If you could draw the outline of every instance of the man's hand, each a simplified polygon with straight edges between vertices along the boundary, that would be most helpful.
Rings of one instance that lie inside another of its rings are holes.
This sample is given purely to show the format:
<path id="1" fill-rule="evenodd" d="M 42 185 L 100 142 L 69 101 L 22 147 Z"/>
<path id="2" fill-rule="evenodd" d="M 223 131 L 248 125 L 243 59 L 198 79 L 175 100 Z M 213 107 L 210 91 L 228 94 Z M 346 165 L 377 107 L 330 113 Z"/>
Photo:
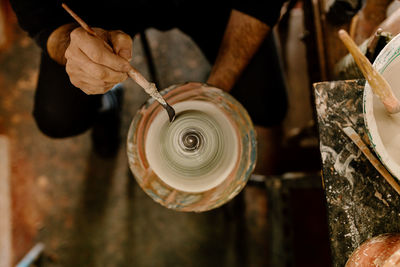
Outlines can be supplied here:
<path id="1" fill-rule="evenodd" d="M 83 28 L 80 27 L 73 30 L 70 35 L 70 43 L 65 52 L 66 64 L 66 70 L 70 78 L 72 84 L 82 90 L 87 94 L 102 94 L 106 92 L 116 84 L 121 82 L 128 78 L 127 73 L 130 69 L 129 61 L 132 55 L 132 40 L 130 36 L 120 31 L 107 31 L 98 28 L 94 28 L 95 32 L 104 40 L 100 39 L 87 33 Z M 103 40 L 113 48 L 113 52 L 103 41 Z"/>
<path id="2" fill-rule="evenodd" d="M 130 70 L 129 61 L 132 55 L 132 40 L 130 36 L 120 31 L 108 31 L 98 28 L 94 28 L 95 31 L 103 40 L 100 39 L 87 33 L 84 29 L 73 23 L 64 25 L 56 29 L 50 36 L 47 43 L 47 50 L 51 58 L 60 64 L 65 65 L 72 84 L 81 89 L 87 94 L 103 94 L 116 84 L 123 81 L 127 78 L 126 72 Z M 102 41 L 104 40 L 109 46 Z"/>

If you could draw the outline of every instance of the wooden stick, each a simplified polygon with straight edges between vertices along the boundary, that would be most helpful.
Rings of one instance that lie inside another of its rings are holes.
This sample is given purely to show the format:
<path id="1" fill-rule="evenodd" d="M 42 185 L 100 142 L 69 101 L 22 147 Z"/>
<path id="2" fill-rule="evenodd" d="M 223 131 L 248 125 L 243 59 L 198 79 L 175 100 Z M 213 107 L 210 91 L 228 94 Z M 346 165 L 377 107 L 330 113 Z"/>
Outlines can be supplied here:
<path id="1" fill-rule="evenodd" d="M 382 164 L 373 154 L 361 138 L 355 131 L 352 127 L 347 127 L 343 128 L 344 133 L 352 140 L 372 164 L 384 178 L 392 187 L 400 196 L 400 187 L 393 177 Z"/>
<path id="2" fill-rule="evenodd" d="M 388 112 L 392 114 L 400 112 L 400 103 L 394 94 L 391 87 L 385 79 L 379 72 L 374 69 L 372 65 L 369 61 L 362 53 L 354 42 L 350 37 L 345 30 L 341 29 L 339 32 L 339 36 L 342 41 L 352 55 L 356 63 L 362 72 L 365 78 L 370 85 L 374 94 L 381 100 L 385 107 Z"/>
<path id="3" fill-rule="evenodd" d="M 11 164 L 10 160 L 9 141 L 7 137 L 0 135 L 0 215 L 1 213 L 0 220 L 0 266 L 12 266 L 12 212 L 11 208 L 10 175 L 11 169 L 10 164 Z"/>
<path id="4" fill-rule="evenodd" d="M 86 30 L 86 31 L 92 35 L 97 36 L 98 36 L 94 30 L 74 12 L 64 3 L 62 3 L 62 7 L 79 23 L 82 28 Z"/>
<path id="5" fill-rule="evenodd" d="M 312 0 L 312 11 L 314 15 L 314 19 L 313 22 L 315 26 L 316 37 L 317 45 L 317 50 L 320 68 L 320 72 L 322 81 L 326 81 L 327 79 L 327 66 L 326 61 L 325 46 L 323 32 L 322 28 L 321 9 L 322 11 L 321 5 L 322 5 L 321 1 L 317 0 Z"/>
<path id="6" fill-rule="evenodd" d="M 144 89 L 147 94 L 148 94 L 163 106 L 166 110 L 168 114 L 171 123 L 175 118 L 175 111 L 165 100 L 158 91 L 154 83 L 147 81 L 143 75 L 130 65 L 130 70 L 127 72 L 128 76 L 136 82 L 140 86 Z M 106 42 L 98 35 L 96 33 L 89 25 L 74 12 L 64 3 L 62 3 L 62 7 L 80 24 L 80 26 L 90 34 L 102 40 L 107 48 L 113 51 L 112 47 Z"/>

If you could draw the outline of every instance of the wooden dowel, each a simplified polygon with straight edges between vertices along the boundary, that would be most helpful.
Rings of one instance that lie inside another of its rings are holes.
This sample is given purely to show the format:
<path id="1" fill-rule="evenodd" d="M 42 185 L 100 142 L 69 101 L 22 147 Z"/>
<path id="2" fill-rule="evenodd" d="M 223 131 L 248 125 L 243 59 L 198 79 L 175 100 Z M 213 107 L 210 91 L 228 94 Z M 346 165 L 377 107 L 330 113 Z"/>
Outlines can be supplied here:
<path id="1" fill-rule="evenodd" d="M 344 133 L 354 142 L 361 151 L 384 178 L 392 187 L 400 196 L 400 187 L 393 177 L 382 164 L 373 154 L 361 138 L 355 131 L 352 127 L 347 127 L 343 128 Z"/>
<path id="2" fill-rule="evenodd" d="M 9 140 L 8 137 L 0 135 L 0 215 L 0 267 L 8 267 L 12 266 L 12 257 L 13 259 L 12 250 L 12 217 L 11 194 L 10 181 L 11 169 Z"/>
<path id="3" fill-rule="evenodd" d="M 74 12 L 64 3 L 62 3 L 62 7 L 79 23 L 82 28 L 86 30 L 86 31 L 92 35 L 97 36 L 98 36 L 94 30 L 84 21 Z"/>

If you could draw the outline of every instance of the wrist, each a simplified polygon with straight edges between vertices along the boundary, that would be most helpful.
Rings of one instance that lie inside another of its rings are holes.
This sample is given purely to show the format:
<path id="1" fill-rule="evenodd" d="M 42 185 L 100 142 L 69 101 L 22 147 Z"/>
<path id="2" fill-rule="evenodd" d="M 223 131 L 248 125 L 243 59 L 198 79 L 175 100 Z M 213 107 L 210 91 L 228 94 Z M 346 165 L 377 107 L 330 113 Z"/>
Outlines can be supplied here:
<path id="1" fill-rule="evenodd" d="M 212 86 L 216 87 L 225 91 L 228 92 L 231 90 L 234 85 L 236 81 L 236 75 L 220 75 L 222 74 L 217 72 L 219 71 L 213 69 L 206 83 Z"/>
<path id="2" fill-rule="evenodd" d="M 232 89 L 238 79 L 264 40 L 270 29 L 270 27 L 257 19 L 246 14 L 236 10 L 232 10 L 217 57 L 214 64 L 209 77 L 207 83 L 228 92 Z"/>
<path id="3" fill-rule="evenodd" d="M 47 41 L 47 51 L 50 57 L 51 58 L 58 63 L 62 65 L 66 64 L 65 52 L 69 45 L 70 41 L 70 34 L 75 28 L 79 27 L 79 25 L 75 23 L 69 23 L 71 24 L 66 24 L 59 27 L 52 32 L 49 37 Z"/>

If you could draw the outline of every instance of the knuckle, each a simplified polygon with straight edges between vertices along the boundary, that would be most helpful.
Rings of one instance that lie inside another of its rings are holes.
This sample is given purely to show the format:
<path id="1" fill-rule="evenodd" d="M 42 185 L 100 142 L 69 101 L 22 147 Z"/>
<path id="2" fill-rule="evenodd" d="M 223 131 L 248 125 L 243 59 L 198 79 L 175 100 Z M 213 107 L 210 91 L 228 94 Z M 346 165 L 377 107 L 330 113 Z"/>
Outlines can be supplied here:
<path id="1" fill-rule="evenodd" d="M 114 30 L 112 31 L 111 32 L 111 33 L 116 35 L 121 34 L 126 34 L 121 30 Z"/>
<path id="2" fill-rule="evenodd" d="M 100 50 L 96 49 L 91 49 L 89 53 L 89 56 L 93 61 L 98 62 L 102 61 L 103 60 L 103 56 Z"/>
<path id="3" fill-rule="evenodd" d="M 100 90 L 98 91 L 102 91 L 106 86 L 108 84 L 104 81 L 99 81 L 96 83 L 96 87 Z"/>
<path id="4" fill-rule="evenodd" d="M 111 32 L 110 30 L 110 35 L 114 38 L 120 38 L 118 37 L 125 34 L 123 31 L 119 30 L 112 30 Z"/>
<path id="5" fill-rule="evenodd" d="M 66 71 L 70 76 L 72 76 L 76 73 L 78 68 L 77 68 L 75 64 L 74 65 L 72 60 L 67 60 L 66 67 L 65 65 Z"/>
<path id="6" fill-rule="evenodd" d="M 102 81 L 108 78 L 108 74 L 105 70 L 101 69 L 99 69 L 99 70 L 95 72 L 95 77 Z"/>
<path id="7" fill-rule="evenodd" d="M 117 81 L 120 82 L 121 82 L 125 81 L 128 77 L 129 76 L 125 73 L 121 73 L 118 77 Z"/>
<path id="8" fill-rule="evenodd" d="M 95 95 L 102 94 L 103 93 L 103 89 L 101 88 L 93 88 L 90 93 L 90 94 Z"/>
<path id="9" fill-rule="evenodd" d="M 115 85 L 116 84 L 118 83 L 108 83 L 106 84 L 105 84 L 103 89 L 103 93 L 105 93 L 112 89 Z"/>
<path id="10" fill-rule="evenodd" d="M 127 46 L 131 44 L 132 44 L 132 40 L 130 36 L 122 31 L 118 30 L 115 31 L 114 30 L 112 34 L 113 38 L 113 42 L 119 44 L 125 45 Z"/>
<path id="11" fill-rule="evenodd" d="M 133 44 L 133 41 L 131 37 L 127 35 L 127 41 L 130 46 L 134 45 Z"/>
<path id="12" fill-rule="evenodd" d="M 121 42 L 127 49 L 131 49 L 131 48 L 133 44 L 132 39 L 129 37 L 122 39 Z"/>
<path id="13" fill-rule="evenodd" d="M 76 39 L 77 35 L 77 31 L 76 33 L 77 29 L 73 29 L 75 30 L 71 31 L 70 36 L 71 41 Z"/>
<path id="14" fill-rule="evenodd" d="M 117 83 L 121 82 L 125 80 L 127 76 L 126 74 L 118 72 L 112 72 L 111 75 L 108 76 L 106 80 L 106 82 L 111 83 Z"/>
<path id="15" fill-rule="evenodd" d="M 97 94 L 97 88 L 94 87 L 90 85 L 86 84 L 85 86 L 78 87 L 88 95 L 92 95 Z"/>
<path id="16" fill-rule="evenodd" d="M 119 80 L 119 74 L 115 72 L 112 72 L 111 75 L 110 74 L 107 80 L 107 82 L 118 82 Z"/>
<path id="17" fill-rule="evenodd" d="M 126 34 L 121 32 L 120 34 L 119 32 L 116 36 L 116 38 L 118 41 L 125 42 L 130 40 L 130 37 Z"/>
<path id="18" fill-rule="evenodd" d="M 70 63 L 69 65 L 67 61 L 66 67 L 66 71 L 69 76 L 71 76 L 72 72 L 70 65 Z"/>
<path id="19" fill-rule="evenodd" d="M 79 37 L 81 34 L 80 27 L 77 28 L 72 31 L 71 30 L 70 36 L 71 40 L 75 40 L 75 39 L 79 38 Z"/>
<path id="20" fill-rule="evenodd" d="M 70 80 L 71 84 L 78 88 L 82 88 L 82 86 L 81 82 L 74 77 L 70 77 Z"/>
<path id="21" fill-rule="evenodd" d="M 96 34 L 101 37 L 101 38 L 106 40 L 107 36 L 107 31 L 101 28 L 95 27 L 93 29 Z"/>
<path id="22" fill-rule="evenodd" d="M 99 94 L 98 89 L 96 88 L 92 88 L 89 90 L 87 90 L 89 95 L 94 95 Z"/>
<path id="23" fill-rule="evenodd" d="M 69 59 L 71 56 L 71 50 L 69 46 L 66 50 L 64 55 L 66 59 Z"/>
<path id="24" fill-rule="evenodd" d="M 66 67 L 66 71 L 69 77 L 75 78 L 75 70 L 76 70 L 74 66 L 71 63 L 70 65 L 67 61 Z"/>
<path id="25" fill-rule="evenodd" d="M 89 90 L 82 88 L 80 88 L 84 93 L 88 95 L 92 95 L 93 93 Z"/>

